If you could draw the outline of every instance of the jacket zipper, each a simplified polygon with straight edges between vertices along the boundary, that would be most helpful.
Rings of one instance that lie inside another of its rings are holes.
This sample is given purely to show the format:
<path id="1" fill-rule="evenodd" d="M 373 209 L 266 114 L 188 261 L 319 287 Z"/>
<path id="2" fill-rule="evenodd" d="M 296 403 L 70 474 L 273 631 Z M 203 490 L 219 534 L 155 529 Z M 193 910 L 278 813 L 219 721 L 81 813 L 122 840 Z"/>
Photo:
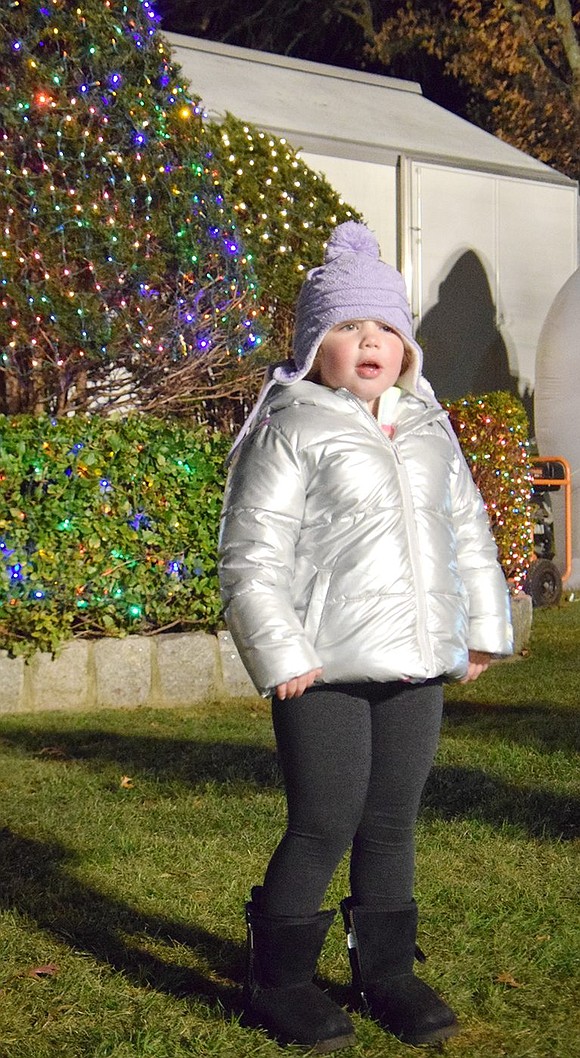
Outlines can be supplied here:
<path id="1" fill-rule="evenodd" d="M 434 659 L 427 631 L 427 614 L 426 597 L 422 567 L 419 561 L 419 541 L 417 532 L 411 493 L 406 467 L 396 444 L 391 442 L 392 447 L 398 469 L 398 476 L 401 489 L 404 510 L 406 514 L 405 525 L 412 571 L 416 590 L 417 615 L 416 624 L 417 638 L 427 671 L 433 671 Z"/>
<path id="2" fill-rule="evenodd" d="M 433 671 L 434 659 L 427 631 L 427 618 L 426 595 L 422 570 L 419 560 L 419 543 L 410 486 L 405 465 L 396 443 L 383 432 L 374 418 L 347 389 L 342 391 L 348 399 L 364 412 L 383 443 L 392 449 L 397 467 L 397 474 L 400 486 L 403 506 L 405 513 L 405 527 L 412 572 L 416 588 L 417 616 L 416 626 L 417 640 L 427 671 Z"/>

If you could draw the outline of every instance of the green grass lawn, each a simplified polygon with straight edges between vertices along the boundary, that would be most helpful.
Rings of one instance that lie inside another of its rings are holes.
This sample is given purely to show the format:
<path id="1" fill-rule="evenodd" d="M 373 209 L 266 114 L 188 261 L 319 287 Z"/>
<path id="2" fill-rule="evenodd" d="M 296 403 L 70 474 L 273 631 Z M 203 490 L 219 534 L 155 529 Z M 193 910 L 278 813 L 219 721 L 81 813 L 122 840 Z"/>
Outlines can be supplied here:
<path id="1" fill-rule="evenodd" d="M 76 715 L 52 713 L 0 717 L 0 1058 L 153 1058 L 275 1056 L 281 1049 L 261 1032 L 239 1024 L 244 955 L 243 905 L 252 884 L 258 882 L 284 824 L 284 806 L 266 703 L 237 702 L 182 711 L 125 711 Z M 418 832 L 417 896 L 421 913 L 419 942 L 430 957 L 420 972 L 447 997 L 459 1015 L 464 1032 L 444 1048 L 450 1058 L 579 1058 L 579 826 L 580 604 L 569 603 L 554 611 L 536 611 L 529 657 L 497 665 L 475 684 L 449 688 L 441 748 L 426 792 Z M 325 945 L 320 973 L 335 997 L 346 1003 L 347 957 L 338 918 Z M 358 1042 L 351 1055 L 392 1058 L 417 1053 L 355 1014 Z M 335 906 L 346 891 L 346 866 L 343 862 L 328 894 L 327 906 Z"/>

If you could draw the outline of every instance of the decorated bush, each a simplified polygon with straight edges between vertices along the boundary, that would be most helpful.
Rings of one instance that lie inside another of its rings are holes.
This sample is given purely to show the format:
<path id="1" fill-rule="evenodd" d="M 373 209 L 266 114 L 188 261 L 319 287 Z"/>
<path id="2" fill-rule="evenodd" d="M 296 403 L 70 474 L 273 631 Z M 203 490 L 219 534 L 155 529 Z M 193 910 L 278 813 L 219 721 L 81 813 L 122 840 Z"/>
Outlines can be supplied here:
<path id="1" fill-rule="evenodd" d="M 101 412 L 138 407 L 158 414 L 191 412 L 202 401 L 243 394 L 252 376 L 253 354 L 261 342 L 257 285 L 250 259 L 240 241 L 236 216 L 225 198 L 198 101 L 190 94 L 159 30 L 150 0 L 84 0 L 83 5 L 56 0 L 40 4 L 15 0 L 0 8 L 0 412 L 64 415 L 88 409 Z"/>
<path id="2" fill-rule="evenodd" d="M 334 227 L 347 220 L 362 220 L 360 214 L 344 200 L 321 173 L 317 173 L 301 159 L 299 153 L 288 142 L 228 113 L 220 124 L 207 123 L 206 132 L 222 170 L 224 192 L 236 215 L 239 232 L 252 258 L 261 289 L 262 312 L 272 321 L 271 358 L 282 359 L 291 352 L 291 338 L 296 298 L 308 270 L 322 264 L 325 244 Z"/>
<path id="3" fill-rule="evenodd" d="M 216 547 L 223 486 L 223 464 L 230 440 L 201 427 L 188 428 L 137 415 L 123 420 L 78 417 L 62 420 L 28 417 L 12 420 L 0 417 L 0 646 L 14 653 L 30 654 L 34 649 L 53 650 L 72 635 L 97 636 L 193 629 L 214 630 L 220 625 L 220 606 L 216 570 Z"/>
<path id="4" fill-rule="evenodd" d="M 454 429 L 486 505 L 504 572 L 513 590 L 521 589 L 533 552 L 533 539 L 529 505 L 532 479 L 528 448 L 528 419 L 524 408 L 520 400 L 508 392 L 493 392 L 478 396 L 468 396 L 458 401 L 446 403 Z"/>
<path id="5" fill-rule="evenodd" d="M 225 478 L 224 460 L 232 438 L 203 427 L 191 428 L 137 415 L 123 419 L 22 417 L 18 419 L 0 418 L 0 648 L 27 655 L 36 649 L 53 650 L 69 637 L 157 633 L 166 630 L 215 630 L 223 626 L 217 576 L 218 525 Z M 520 402 L 505 392 L 460 400 L 449 406 L 450 415 L 489 512 L 503 568 L 515 589 L 520 585 L 531 556 L 531 530 L 527 504 L 530 490 L 526 417 Z"/>

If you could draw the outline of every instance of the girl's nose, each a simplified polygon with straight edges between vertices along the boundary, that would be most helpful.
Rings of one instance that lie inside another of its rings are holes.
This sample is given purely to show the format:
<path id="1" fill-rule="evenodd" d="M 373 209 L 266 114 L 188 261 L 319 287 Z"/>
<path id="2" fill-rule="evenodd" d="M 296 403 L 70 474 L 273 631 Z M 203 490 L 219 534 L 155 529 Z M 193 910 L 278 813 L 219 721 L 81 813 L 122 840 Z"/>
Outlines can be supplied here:
<path id="1" fill-rule="evenodd" d="M 375 323 L 368 320 L 363 326 L 361 337 L 362 344 L 376 344 L 380 333 L 379 329 Z"/>

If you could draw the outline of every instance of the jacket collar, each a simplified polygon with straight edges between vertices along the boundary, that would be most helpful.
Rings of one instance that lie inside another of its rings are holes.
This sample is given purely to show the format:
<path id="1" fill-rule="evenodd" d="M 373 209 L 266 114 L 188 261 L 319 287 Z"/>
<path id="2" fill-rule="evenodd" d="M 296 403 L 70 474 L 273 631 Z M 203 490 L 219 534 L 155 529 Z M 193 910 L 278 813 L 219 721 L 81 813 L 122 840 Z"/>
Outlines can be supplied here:
<path id="1" fill-rule="evenodd" d="M 278 384 L 273 387 L 265 402 L 263 411 L 257 421 L 263 420 L 265 416 L 295 404 L 310 405 L 336 411 L 342 415 L 363 412 L 365 416 L 372 419 L 365 403 L 345 388 L 333 390 L 319 384 L 302 379 L 291 386 Z M 393 408 L 393 422 L 399 424 L 409 419 L 416 423 L 418 415 L 428 421 L 440 417 L 442 410 L 439 405 L 435 405 L 424 396 L 415 396 L 404 390 L 399 390 L 400 395 Z"/>

